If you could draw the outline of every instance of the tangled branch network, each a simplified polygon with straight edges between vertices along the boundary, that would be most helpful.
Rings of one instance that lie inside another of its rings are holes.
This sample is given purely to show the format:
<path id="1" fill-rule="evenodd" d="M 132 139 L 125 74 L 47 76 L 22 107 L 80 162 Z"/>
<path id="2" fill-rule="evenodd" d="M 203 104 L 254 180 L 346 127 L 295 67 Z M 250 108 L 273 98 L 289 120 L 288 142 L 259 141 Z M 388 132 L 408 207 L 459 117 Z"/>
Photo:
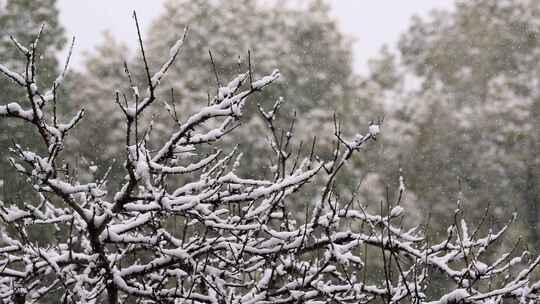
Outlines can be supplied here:
<path id="1" fill-rule="evenodd" d="M 26 63 L 23 71 L 15 71 L 0 64 L 0 72 L 15 83 L 26 99 L 0 105 L 0 119 L 20 119 L 38 133 L 40 149 L 30 150 L 15 143 L 10 149 L 13 168 L 31 184 L 36 199 L 31 202 L 1 202 L 0 216 L 3 221 L 0 234 L 0 298 L 3 303 L 40 303 L 50 298 L 59 303 L 307 303 L 505 303 L 510 300 L 522 303 L 539 303 L 540 282 L 532 280 L 540 259 L 526 252 L 510 251 L 497 256 L 490 250 L 508 228 L 483 229 L 466 224 L 459 205 L 443 240 L 428 239 L 426 229 L 406 226 L 406 211 L 401 202 L 405 188 L 402 179 L 396 201 L 381 206 L 379 215 L 371 213 L 356 200 L 354 193 L 348 200 L 336 194 L 336 178 L 353 154 L 377 137 L 381 127 L 379 123 L 370 123 L 363 134 L 346 140 L 336 118 L 334 159 L 323 160 L 317 155 L 315 142 L 305 151 L 294 140 L 294 122 L 282 132 L 274 123 L 283 102 L 281 98 L 267 110 L 260 104 L 258 110 L 267 127 L 274 166 L 264 174 L 267 178 L 241 177 L 242 156 L 236 149 L 220 150 L 218 144 L 240 126 L 243 111 L 251 96 L 275 82 L 281 76 L 277 70 L 256 80 L 250 67 L 224 86 L 218 86 L 216 95 L 204 107 L 180 120 L 174 106 L 166 102 L 164 109 L 174 121 L 175 129 L 165 138 L 150 140 L 151 127 L 140 119 L 150 107 L 155 107 L 161 80 L 180 54 L 186 34 L 171 47 L 169 56 L 155 74 L 150 71 L 139 30 L 139 40 L 146 87 L 141 94 L 126 68 L 132 90 L 113 93 L 125 124 L 125 144 L 124 179 L 116 190 L 112 185 L 109 168 L 91 169 L 102 174 L 90 182 L 81 180 L 69 170 L 65 170 L 67 139 L 84 117 L 83 108 L 64 123 L 57 111 L 57 91 L 66 75 L 68 64 L 50 88 L 40 88 L 36 82 L 40 32 L 28 48 L 12 38 Z M 291 196 L 304 191 L 307 183 L 320 185 L 319 190 L 305 205 L 305 215 L 298 216 L 298 206 L 289 205 Z M 54 239 L 35 236 L 36 229 L 54 232 Z M 447 289 L 433 290 L 433 279 Z"/>

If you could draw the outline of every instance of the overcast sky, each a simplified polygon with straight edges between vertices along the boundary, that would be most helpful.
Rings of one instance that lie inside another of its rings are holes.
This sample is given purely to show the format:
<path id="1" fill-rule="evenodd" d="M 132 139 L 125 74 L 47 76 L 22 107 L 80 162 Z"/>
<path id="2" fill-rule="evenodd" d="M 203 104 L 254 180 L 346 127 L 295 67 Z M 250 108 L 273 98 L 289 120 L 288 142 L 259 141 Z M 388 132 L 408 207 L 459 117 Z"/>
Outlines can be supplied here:
<path id="1" fill-rule="evenodd" d="M 331 0 L 334 16 L 338 19 L 343 32 L 354 38 L 356 42 L 354 47 L 355 65 L 356 70 L 362 73 L 367 71 L 367 60 L 371 57 L 375 56 L 383 44 L 395 45 L 401 32 L 407 28 L 411 16 L 415 14 L 425 15 L 434 8 L 452 8 L 453 0 Z M 75 65 L 80 65 L 83 56 L 81 51 L 90 50 L 101 41 L 103 32 L 107 30 L 120 40 L 132 47 L 136 46 L 137 39 L 134 25 L 131 16 L 132 11 L 136 10 L 140 21 L 144 24 L 149 25 L 152 19 L 160 14 L 164 0 L 58 0 L 61 13 L 61 20 L 67 30 L 68 35 L 75 35 L 77 39 L 77 47 L 73 59 Z"/>

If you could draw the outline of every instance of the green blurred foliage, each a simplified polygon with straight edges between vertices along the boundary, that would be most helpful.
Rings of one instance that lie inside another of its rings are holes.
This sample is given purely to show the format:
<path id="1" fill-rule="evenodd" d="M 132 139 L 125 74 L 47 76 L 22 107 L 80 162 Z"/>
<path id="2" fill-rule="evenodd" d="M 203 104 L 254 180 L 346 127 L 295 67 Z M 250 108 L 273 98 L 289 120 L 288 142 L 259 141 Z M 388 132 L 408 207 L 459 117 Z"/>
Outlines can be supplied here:
<path id="1" fill-rule="evenodd" d="M 372 77 L 380 82 L 398 77 L 402 86 L 386 85 L 386 94 L 394 99 L 387 108 L 390 130 L 385 131 L 390 145 L 388 155 L 400 161 L 410 192 L 414 193 L 418 206 L 432 211 L 436 224 L 446 224 L 459 196 L 465 205 L 471 218 L 479 219 L 488 207 L 495 223 L 504 222 L 514 210 L 520 214 L 521 231 L 527 236 L 530 249 L 540 250 L 540 226 L 536 225 L 540 217 L 538 206 L 540 202 L 540 167 L 538 130 L 540 98 L 538 65 L 540 52 L 538 37 L 540 30 L 540 7 L 538 1 L 514 1 L 474 0 L 470 1 L 458 1 L 452 11 L 433 11 L 428 17 L 414 17 L 408 30 L 402 35 L 398 47 L 398 55 L 382 53 L 381 57 L 397 56 L 400 60 L 384 70 L 387 76 L 380 76 L 381 61 L 372 71 Z"/>

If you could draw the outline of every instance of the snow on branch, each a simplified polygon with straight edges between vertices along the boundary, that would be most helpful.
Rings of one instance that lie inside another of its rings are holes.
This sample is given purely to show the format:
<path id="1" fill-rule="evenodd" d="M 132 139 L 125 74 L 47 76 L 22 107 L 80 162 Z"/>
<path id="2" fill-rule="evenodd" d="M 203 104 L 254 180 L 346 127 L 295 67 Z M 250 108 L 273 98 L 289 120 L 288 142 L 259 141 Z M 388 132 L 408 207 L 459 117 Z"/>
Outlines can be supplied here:
<path id="1" fill-rule="evenodd" d="M 0 105 L 0 118 L 20 118 L 42 137 L 43 150 L 30 151 L 18 145 L 11 148 L 13 166 L 35 191 L 36 201 L 17 204 L 0 203 L 0 298 L 2 302 L 33 303 L 50 294 L 60 294 L 62 303 L 353 303 L 365 303 L 375 300 L 387 303 L 501 303 L 510 297 L 520 303 L 538 303 L 540 299 L 540 282 L 532 279 L 540 258 L 516 250 L 494 257 L 491 250 L 507 230 L 513 219 L 498 230 L 470 226 L 463 217 L 459 205 L 445 237 L 437 242 L 427 239 L 419 227 L 407 227 L 407 211 L 400 203 L 405 187 L 401 176 L 398 201 L 374 214 L 353 199 L 343 201 L 335 192 L 335 179 L 351 157 L 381 133 L 381 124 L 372 122 L 363 130 L 346 130 L 365 133 L 346 140 L 336 118 L 335 125 L 336 146 L 333 159 L 321 160 L 314 146 L 306 155 L 294 141 L 294 122 L 283 132 L 274 125 L 282 98 L 268 111 L 258 106 L 270 134 L 270 145 L 276 170 L 255 176 L 273 176 L 266 178 L 240 175 L 241 155 L 236 151 L 221 151 L 216 144 L 239 127 L 244 108 L 251 96 L 279 79 L 278 69 L 255 81 L 250 69 L 216 90 L 216 95 L 209 104 L 180 122 L 174 117 L 176 128 L 165 138 L 151 143 L 139 133 L 143 123 L 138 119 L 157 98 L 154 92 L 167 71 L 179 56 L 185 36 L 174 44 L 158 72 L 151 74 L 138 30 L 148 90 L 142 98 L 132 83 L 133 99 L 119 102 L 124 93 L 116 91 L 117 103 L 124 116 L 126 141 L 118 144 L 125 146 L 125 182 L 116 189 L 107 188 L 108 175 L 90 182 L 81 180 L 60 165 L 69 134 L 84 118 L 84 110 L 79 111 L 68 122 L 58 123 L 56 111 L 56 89 L 62 82 L 67 66 L 47 94 L 41 94 L 33 73 L 17 73 L 0 64 L 0 72 L 17 84 L 27 99 Z M 303 185 L 314 182 L 316 177 L 325 181 L 313 199 L 313 209 L 306 204 L 305 216 L 297 216 L 298 207 L 289 205 L 290 197 L 303 190 Z M 15 45 L 25 56 L 28 71 L 36 71 L 36 42 L 27 48 L 14 39 Z M 443 277 L 448 287 L 446 292 L 429 290 L 434 271 Z M 35 229 L 56 232 L 53 240 L 35 238 Z M 379 253 L 376 261 L 366 255 L 367 251 Z M 381 270 L 382 276 L 367 276 L 376 269 Z"/>

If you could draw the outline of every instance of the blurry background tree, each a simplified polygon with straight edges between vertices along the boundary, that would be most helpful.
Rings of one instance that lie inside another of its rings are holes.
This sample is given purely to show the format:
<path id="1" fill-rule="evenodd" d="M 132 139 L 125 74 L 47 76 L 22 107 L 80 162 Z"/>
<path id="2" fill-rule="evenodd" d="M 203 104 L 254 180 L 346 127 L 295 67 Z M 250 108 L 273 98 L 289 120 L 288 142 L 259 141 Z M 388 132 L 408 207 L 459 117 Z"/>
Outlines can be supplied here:
<path id="1" fill-rule="evenodd" d="M 33 41 L 41 26 L 44 25 L 46 29 L 40 39 L 42 43 L 39 53 L 44 55 L 40 58 L 40 76 L 37 80 L 38 84 L 51 83 L 58 75 L 58 64 L 56 56 L 66 43 L 64 31 L 58 19 L 58 10 L 56 6 L 56 0 L 6 0 L 0 8 L 0 52 L 3 63 L 14 70 L 22 72 L 25 67 L 21 65 L 20 54 L 13 46 L 12 36 L 25 45 Z M 14 177 L 15 173 L 9 163 L 7 153 L 0 157 L 0 180 L 3 185 L 0 189 L 0 197 L 8 201 L 20 201 L 28 197 L 27 190 L 28 185 L 22 180 Z M 35 135 L 24 128 L 20 128 L 22 122 L 3 119 L 0 123 L 0 147 L 12 146 L 12 139 L 24 146 L 33 146 L 38 139 Z M 0 91 L 3 96 L 15 97 L 20 95 L 20 91 L 15 91 L 16 85 L 3 77 L 0 81 Z"/>
<path id="2" fill-rule="evenodd" d="M 408 81 L 405 91 L 399 87 L 385 87 L 397 97 L 388 109 L 390 124 L 406 135 L 393 150 L 395 154 L 399 154 L 409 188 L 416 194 L 419 204 L 433 209 L 437 223 L 448 223 L 447 213 L 455 207 L 442 203 L 461 193 L 462 199 L 469 207 L 471 215 L 479 216 L 488 205 L 495 211 L 495 218 L 516 208 L 526 221 L 530 247 L 540 250 L 539 219 L 540 188 L 539 143 L 540 99 L 538 66 L 540 50 L 538 41 L 540 10 L 539 1 L 515 1 L 475 0 L 457 2 L 453 11 L 435 11 L 427 18 L 414 17 L 407 32 L 403 34 L 399 44 L 399 61 L 385 70 L 388 75 L 398 75 L 403 83 Z M 381 71 L 373 70 L 371 78 L 381 79 Z"/>

